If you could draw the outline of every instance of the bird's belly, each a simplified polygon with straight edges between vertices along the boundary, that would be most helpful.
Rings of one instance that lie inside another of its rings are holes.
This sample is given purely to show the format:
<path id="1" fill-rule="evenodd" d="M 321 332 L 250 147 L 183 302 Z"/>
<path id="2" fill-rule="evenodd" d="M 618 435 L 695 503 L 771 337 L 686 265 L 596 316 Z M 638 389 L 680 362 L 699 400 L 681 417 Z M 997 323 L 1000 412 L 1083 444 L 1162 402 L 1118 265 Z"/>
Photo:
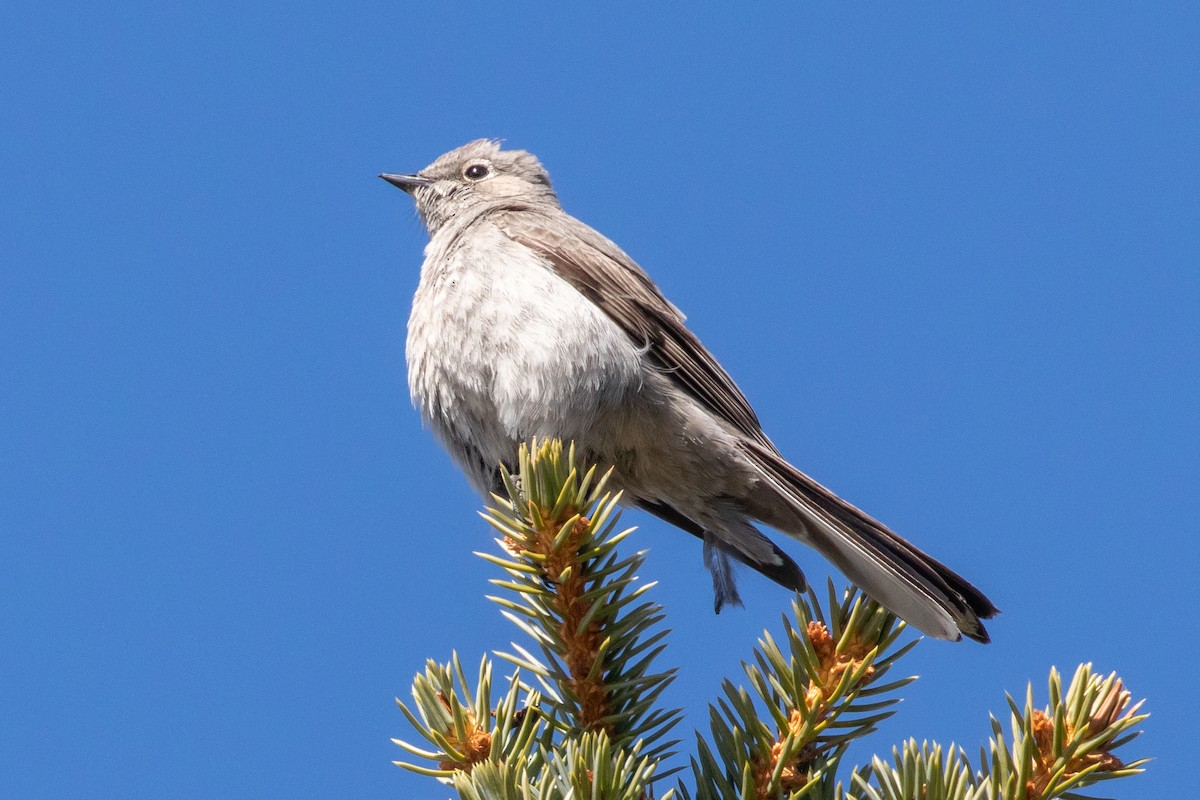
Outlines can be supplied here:
<path id="1" fill-rule="evenodd" d="M 603 312 L 526 251 L 499 244 L 482 259 L 463 253 L 438 275 L 423 275 L 410 318 L 407 351 L 411 394 L 424 419 L 480 489 L 487 490 L 490 471 L 497 464 L 514 462 L 518 445 L 535 437 L 555 437 L 574 441 L 585 450 L 603 456 L 618 447 L 624 418 L 640 406 L 654 403 L 644 385 L 640 351 Z"/>

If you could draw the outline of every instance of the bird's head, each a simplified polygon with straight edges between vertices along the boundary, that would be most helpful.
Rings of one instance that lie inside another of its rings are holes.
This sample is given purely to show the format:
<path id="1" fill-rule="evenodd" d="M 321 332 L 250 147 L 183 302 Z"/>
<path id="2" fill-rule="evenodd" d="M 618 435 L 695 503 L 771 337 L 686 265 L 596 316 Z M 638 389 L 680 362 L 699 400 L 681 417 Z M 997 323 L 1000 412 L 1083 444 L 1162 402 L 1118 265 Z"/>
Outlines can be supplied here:
<path id="1" fill-rule="evenodd" d="M 503 150 L 496 140 L 479 139 L 446 153 L 415 174 L 383 174 L 379 176 L 411 195 L 423 222 L 431 235 L 448 222 L 461 214 L 474 212 L 482 208 L 510 207 L 516 204 L 559 206 L 547 172 L 534 155 L 522 150 Z"/>

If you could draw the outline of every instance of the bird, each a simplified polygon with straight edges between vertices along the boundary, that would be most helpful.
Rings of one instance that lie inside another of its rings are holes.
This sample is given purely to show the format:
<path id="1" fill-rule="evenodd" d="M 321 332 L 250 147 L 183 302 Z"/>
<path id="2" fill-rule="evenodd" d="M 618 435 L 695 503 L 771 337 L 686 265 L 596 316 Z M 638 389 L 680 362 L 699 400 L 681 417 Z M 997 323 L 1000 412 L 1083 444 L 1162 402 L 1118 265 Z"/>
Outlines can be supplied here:
<path id="1" fill-rule="evenodd" d="M 758 528 L 766 525 L 817 550 L 870 597 L 923 633 L 939 639 L 990 641 L 983 622 L 999 612 L 992 602 L 968 581 L 792 465 L 767 437 L 753 408 L 729 374 L 686 325 L 683 313 L 665 297 L 648 273 L 612 241 L 563 210 L 546 170 L 534 154 L 479 138 L 446 153 L 415 173 L 378 176 L 410 195 L 429 236 L 408 322 L 406 349 L 410 394 L 422 418 L 476 490 L 486 495 L 501 490 L 501 468 L 513 470 L 520 444 L 536 439 L 572 440 L 581 457 L 613 468 L 612 485 L 622 491 L 622 503 L 648 512 L 701 539 L 704 563 L 712 577 L 715 610 L 742 603 L 733 567 L 738 561 L 792 591 L 804 591 L 806 579 L 796 562 Z"/>

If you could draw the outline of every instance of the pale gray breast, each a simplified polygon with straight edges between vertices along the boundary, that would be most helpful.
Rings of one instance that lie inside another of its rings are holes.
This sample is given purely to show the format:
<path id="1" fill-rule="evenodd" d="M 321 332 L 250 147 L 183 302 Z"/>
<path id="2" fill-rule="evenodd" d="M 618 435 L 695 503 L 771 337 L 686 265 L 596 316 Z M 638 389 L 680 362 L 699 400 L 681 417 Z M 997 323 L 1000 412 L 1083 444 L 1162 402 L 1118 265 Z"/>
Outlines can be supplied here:
<path id="1" fill-rule="evenodd" d="M 472 446 L 489 462 L 512 459 L 515 443 L 536 436 L 556 436 L 579 440 L 587 437 L 607 410 L 619 406 L 642 387 L 642 368 L 640 350 L 605 314 L 546 266 L 542 259 L 482 219 L 461 235 L 442 230 L 431 240 L 410 317 L 407 346 L 410 392 L 425 419 L 454 454 L 455 447 Z"/>

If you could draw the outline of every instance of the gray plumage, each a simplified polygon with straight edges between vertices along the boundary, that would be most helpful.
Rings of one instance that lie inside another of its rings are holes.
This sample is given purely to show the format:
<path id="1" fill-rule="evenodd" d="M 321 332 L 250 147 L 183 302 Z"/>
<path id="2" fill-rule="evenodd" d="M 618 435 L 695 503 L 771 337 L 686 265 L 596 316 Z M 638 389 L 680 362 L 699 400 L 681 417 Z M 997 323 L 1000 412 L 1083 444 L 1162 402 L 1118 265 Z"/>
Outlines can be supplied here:
<path id="1" fill-rule="evenodd" d="M 381 175 L 411 195 L 430 236 L 409 322 L 407 345 L 410 392 L 425 421 L 481 493 L 496 489 L 499 464 L 513 465 L 519 444 L 537 436 L 573 440 L 586 460 L 615 466 L 614 484 L 625 491 L 625 502 L 649 511 L 704 540 L 704 560 L 713 577 L 716 608 L 740 602 L 729 559 L 736 559 L 794 591 L 806 585 L 798 565 L 753 526 L 760 521 L 820 551 L 868 594 L 920 630 L 937 638 L 989 640 L 982 621 L 998 612 L 989 600 L 968 582 L 790 465 L 766 437 L 751 406 L 727 373 L 684 324 L 684 315 L 666 299 L 648 275 L 614 243 L 562 210 L 545 170 L 533 155 L 479 139 L 446 154 L 415 175 Z"/>

